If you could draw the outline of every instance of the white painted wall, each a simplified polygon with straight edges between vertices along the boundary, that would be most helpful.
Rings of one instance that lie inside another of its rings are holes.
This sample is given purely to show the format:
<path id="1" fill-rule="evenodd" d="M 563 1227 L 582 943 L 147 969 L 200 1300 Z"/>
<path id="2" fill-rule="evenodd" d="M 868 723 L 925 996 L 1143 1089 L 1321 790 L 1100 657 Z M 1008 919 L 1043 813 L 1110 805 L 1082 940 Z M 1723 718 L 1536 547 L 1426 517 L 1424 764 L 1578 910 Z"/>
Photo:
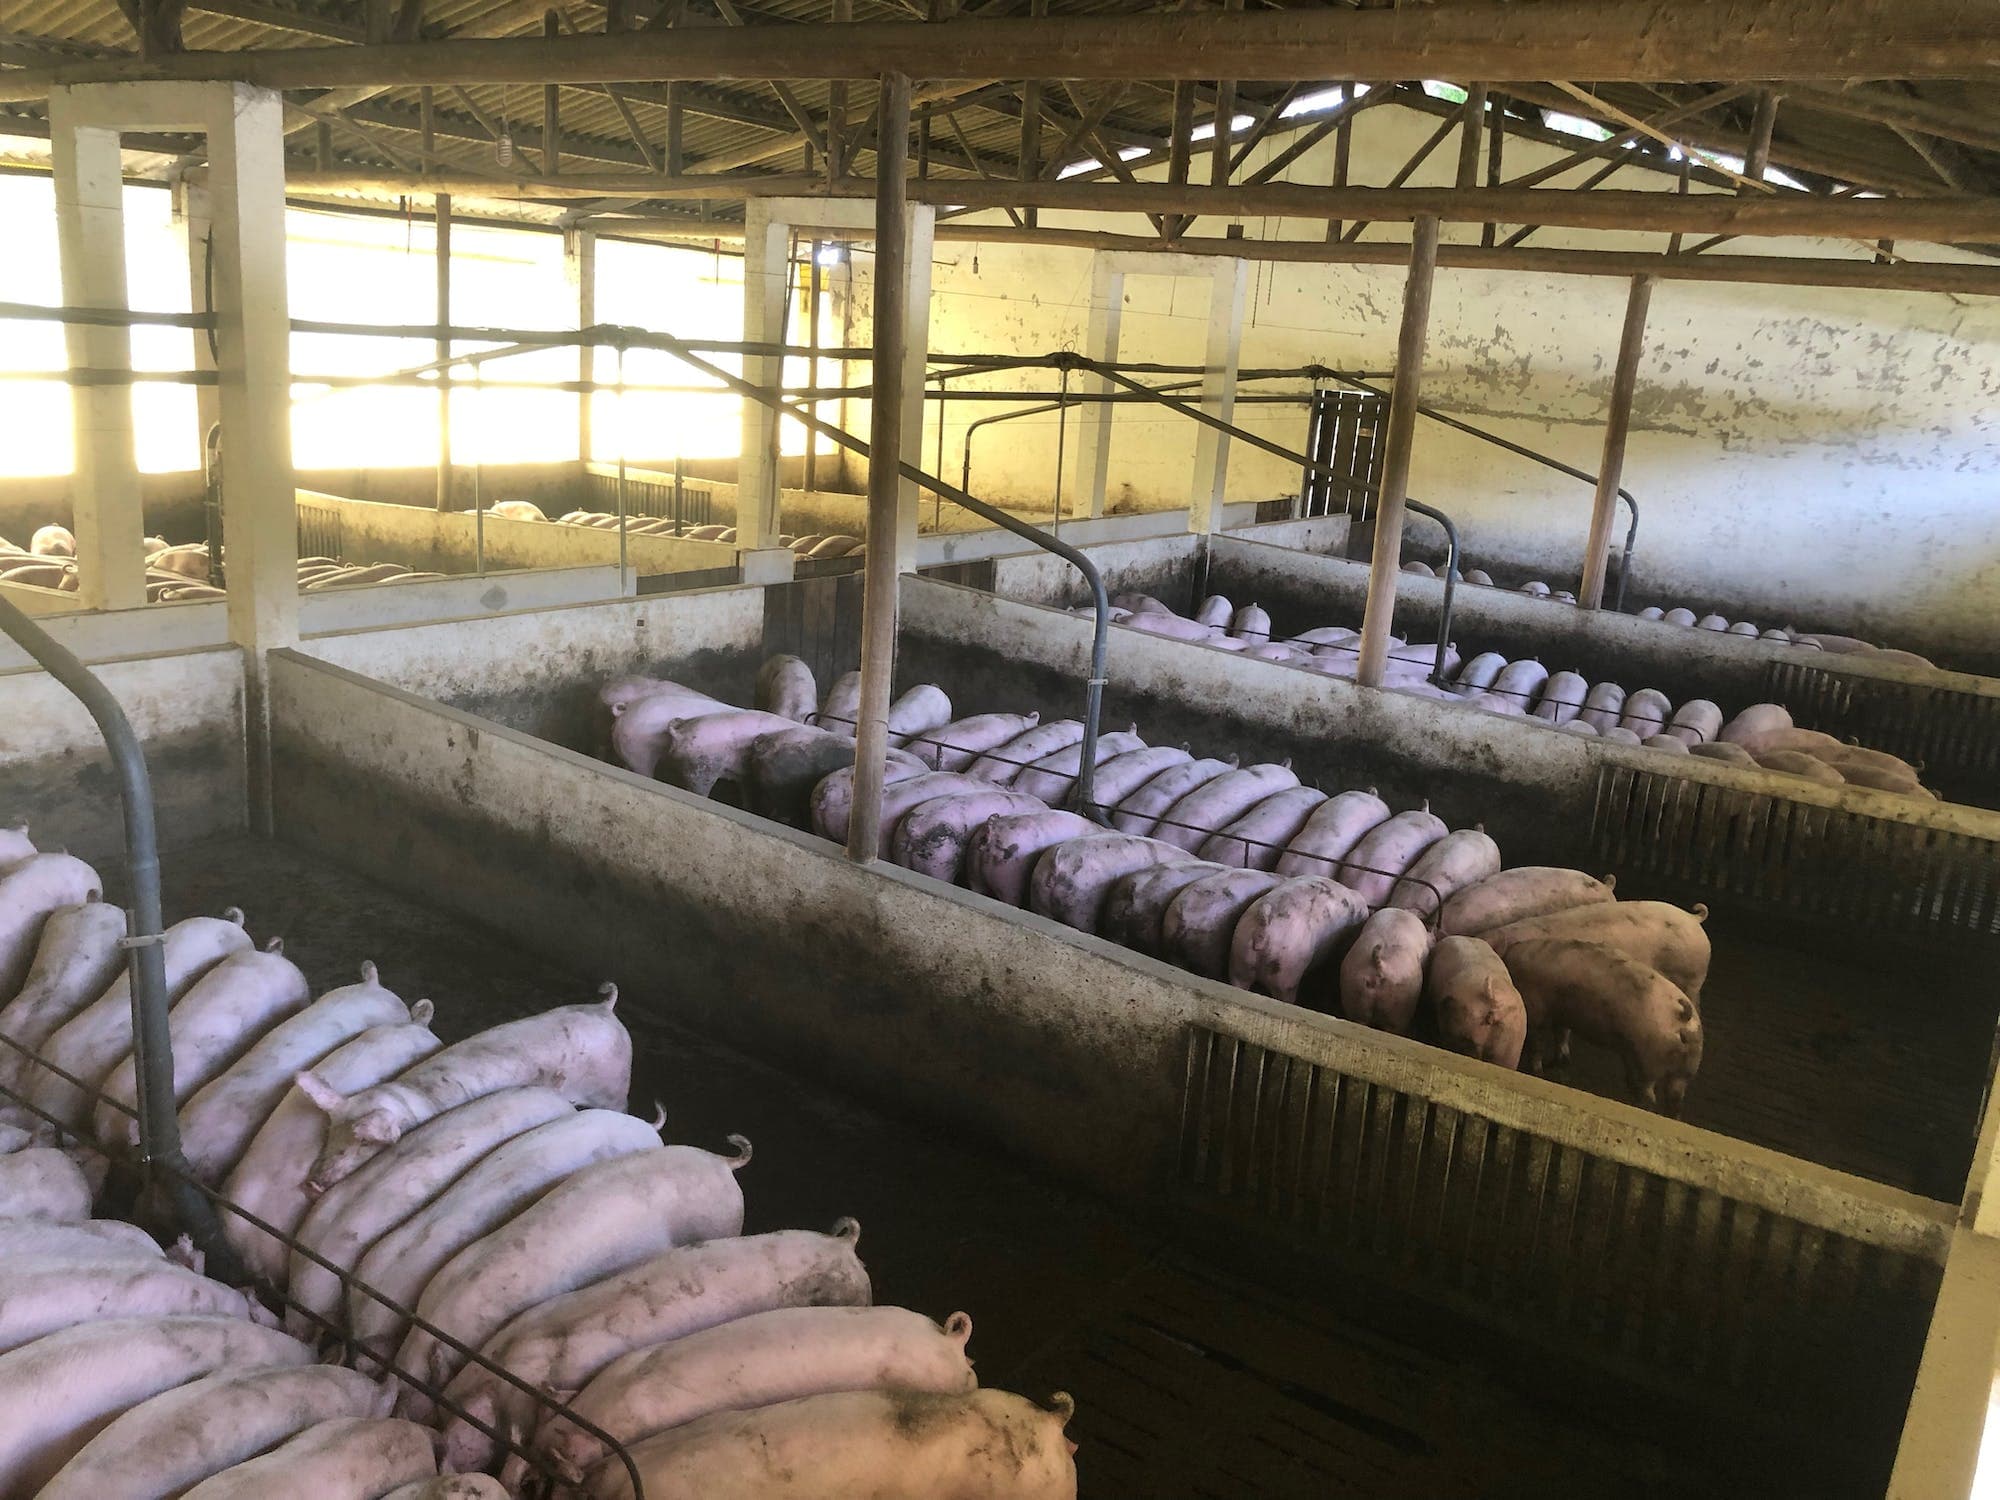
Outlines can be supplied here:
<path id="1" fill-rule="evenodd" d="M 1992 650 L 1987 622 L 2000 595 L 2000 522 L 1994 516 L 2000 306 L 1957 296 L 1665 282 L 1655 292 L 1625 480 L 1645 508 L 1633 603 L 1688 596 L 1755 606 L 1773 617 L 1951 652 Z M 1437 275 L 1424 394 L 1438 406 L 1594 471 L 1626 289 L 1620 279 L 1445 270 Z M 1472 559 L 1525 564 L 1552 579 L 1578 571 L 1589 506 L 1588 488 L 1437 426 L 1422 424 L 1410 490 L 1455 514 Z M 937 249 L 932 317 L 933 349 L 1037 352 L 1082 346 L 1089 279 L 1086 251 L 945 241 Z M 1403 274 L 1400 267 L 1253 265 L 1242 355 L 1245 366 L 1323 363 L 1383 370 L 1392 362 Z M 1194 445 L 1191 424 L 1157 410 L 1123 407 L 1116 413 L 1110 502 L 1157 504 L 1184 493 Z M 1206 283 L 1137 277 L 1128 282 L 1123 353 L 1132 360 L 1199 361 Z M 1046 506 L 1053 487 L 1055 427 L 1045 416 L 992 427 L 977 442 L 974 488 L 986 498 Z M 1436 125 L 1433 117 L 1387 105 L 1357 117 L 1352 180 L 1382 184 Z M 1241 501 L 1296 491 L 1296 468 L 1235 444 L 1229 492 Z M 1238 420 L 1294 447 L 1304 441 L 1303 409 L 1245 406 Z M 1146 233 L 1143 218 L 1043 212 L 1043 224 Z M 947 467 L 955 472 L 965 420 L 998 408 L 959 404 L 944 413 Z M 1290 165 L 1285 180 L 1326 183 L 1331 175 L 1331 141 Z M 1410 180 L 1416 186 L 1445 184 L 1456 163 L 1454 137 Z M 1554 159 L 1554 149 L 1509 141 L 1508 175 Z M 1607 187 L 1671 190 L 1671 178 L 1633 167 L 1611 177 Z M 1318 238 L 1318 223 L 1250 221 L 1249 234 Z M 1591 240 L 1615 248 L 1662 249 L 1663 236 L 1632 234 Z M 1863 247 L 1824 241 L 1798 251 L 1863 257 Z M 1783 254 L 1787 242 L 1746 241 L 1726 248 Z M 1583 237 L 1543 231 L 1532 245 L 1584 244 Z M 1369 229 L 1367 240 L 1408 240 L 1403 225 Z M 1409 545 L 1430 551 L 1432 527 L 1413 522 Z M 933 404 L 925 454 L 936 454 L 938 412 Z M 1947 250 L 1904 246 L 1925 258 L 1962 259 Z M 1477 229 L 1455 226 L 1446 240 L 1477 240 Z M 1573 187 L 1589 165 L 1553 180 Z M 1053 379 L 1040 372 L 989 384 Z"/>

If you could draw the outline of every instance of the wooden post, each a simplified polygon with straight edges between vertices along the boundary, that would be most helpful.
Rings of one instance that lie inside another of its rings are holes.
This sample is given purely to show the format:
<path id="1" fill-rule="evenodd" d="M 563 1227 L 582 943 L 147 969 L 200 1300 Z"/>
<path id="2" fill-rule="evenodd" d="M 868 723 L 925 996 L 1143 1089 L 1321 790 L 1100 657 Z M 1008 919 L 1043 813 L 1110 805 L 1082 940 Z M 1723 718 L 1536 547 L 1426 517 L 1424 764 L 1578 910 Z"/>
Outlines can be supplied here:
<path id="1" fill-rule="evenodd" d="M 1396 600 L 1406 496 L 1439 238 L 1439 220 L 1433 216 L 1422 216 L 1414 224 L 1377 509 L 1370 575 L 1356 677 L 1364 686 L 1381 686 Z"/>
<path id="2" fill-rule="evenodd" d="M 679 86 L 670 82 L 666 85 L 667 133 L 664 157 L 666 174 L 677 177 L 684 171 L 683 136 L 683 109 Z"/>
<path id="3" fill-rule="evenodd" d="M 560 103 L 558 86 L 549 82 L 543 88 L 543 169 L 545 174 L 552 177 L 560 173 Z M 551 9 L 544 16 L 544 37 L 552 40 L 560 35 L 560 26 L 557 13 Z"/>
<path id="4" fill-rule="evenodd" d="M 1487 89 L 1485 84 L 1474 84 L 1469 87 L 1455 184 L 1462 189 L 1477 188 L 1482 136 L 1487 108 Z"/>
<path id="5" fill-rule="evenodd" d="M 1760 91 L 1757 97 L 1745 159 L 1744 176 L 1754 183 L 1763 183 L 1768 168 L 1778 102 L 1776 91 L 1767 88 Z M 1757 189 L 1745 185 L 1738 188 L 1741 196 L 1757 195 Z"/>
<path id="6" fill-rule="evenodd" d="M 905 191 L 910 113 L 910 80 L 893 73 L 882 78 L 876 165 L 875 266 L 873 349 L 876 395 L 871 404 L 870 452 L 862 630 L 861 681 L 852 810 L 846 851 L 853 861 L 865 863 L 877 857 L 887 742 L 887 722 L 896 644 L 899 581 L 896 543 L 901 492 L 899 460 L 903 444 L 904 401 L 896 398 L 905 364 L 905 339 L 909 264 Z"/>
<path id="7" fill-rule="evenodd" d="M 1579 608 L 1600 609 L 1607 573 L 1607 553 L 1622 471 L 1653 280 L 1650 276 L 1637 276 L 1632 280 L 1616 369 L 1578 599 Z"/>
<path id="8" fill-rule="evenodd" d="M 1333 167 L 1333 186 L 1343 188 L 1347 186 L 1350 172 L 1353 120 L 1351 114 L 1340 119 L 1335 139 L 1335 157 Z M 1328 218 L 1324 238 L 1329 242 L 1337 242 L 1342 238 L 1344 223 L 1340 218 Z M 1343 104 L 1352 102 L 1353 84 L 1348 84 L 1343 92 Z"/>
<path id="9" fill-rule="evenodd" d="M 441 192 L 435 198 L 435 308 L 437 328 L 434 357 L 441 361 L 450 358 L 452 344 L 447 332 L 451 319 L 450 300 L 450 246 L 452 215 L 452 196 Z M 451 370 L 440 368 L 438 379 L 438 454 L 435 499 L 436 510 L 445 511 L 453 509 L 453 474 L 451 418 Z"/>
<path id="10" fill-rule="evenodd" d="M 568 229 L 563 232 L 565 274 L 575 299 L 577 328 L 581 331 L 596 324 L 596 235 L 588 230 Z M 578 394 L 578 455 L 586 464 L 594 457 L 593 420 L 594 392 L 587 389 Z M 587 343 L 578 345 L 578 378 L 587 386 L 593 383 L 596 371 L 595 346 Z"/>
<path id="11" fill-rule="evenodd" d="M 1500 185 L 1502 178 L 1506 112 L 1504 96 L 1490 99 L 1490 120 L 1488 125 L 1486 163 L 1486 186 L 1490 189 Z M 1497 223 L 1488 221 L 1481 226 L 1481 246 L 1493 246 L 1497 237 Z"/>

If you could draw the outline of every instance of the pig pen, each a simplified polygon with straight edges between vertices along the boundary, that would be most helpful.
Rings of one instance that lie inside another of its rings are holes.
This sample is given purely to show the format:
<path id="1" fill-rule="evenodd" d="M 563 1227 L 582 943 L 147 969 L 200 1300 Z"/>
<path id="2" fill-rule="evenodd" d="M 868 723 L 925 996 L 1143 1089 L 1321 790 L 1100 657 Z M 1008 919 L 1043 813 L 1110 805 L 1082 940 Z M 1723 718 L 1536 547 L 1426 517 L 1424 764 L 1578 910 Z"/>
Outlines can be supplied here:
<path id="1" fill-rule="evenodd" d="M 1702 1430 L 1753 1428 L 1748 1449 L 1832 1462 L 1834 1488 L 1879 1489 L 1932 1298 L 1965 1155 L 1918 1193 L 1207 982 L 1035 917 L 894 868 L 852 866 L 829 844 L 597 762 L 596 684 L 622 671 L 652 669 L 741 702 L 767 649 L 804 649 L 824 675 L 853 643 L 843 579 L 682 595 L 482 622 L 329 638 L 271 660 L 277 822 L 285 837 L 561 957 L 610 966 L 677 1021 L 896 1111 L 984 1141 L 1142 1214 L 1164 1233 L 1269 1286 L 1350 1282 L 1410 1316 L 1447 1317 L 1486 1370 L 1570 1397 L 1621 1391 L 1634 1408 L 1699 1413 Z M 906 679 L 924 648 L 916 629 L 904 637 Z"/>

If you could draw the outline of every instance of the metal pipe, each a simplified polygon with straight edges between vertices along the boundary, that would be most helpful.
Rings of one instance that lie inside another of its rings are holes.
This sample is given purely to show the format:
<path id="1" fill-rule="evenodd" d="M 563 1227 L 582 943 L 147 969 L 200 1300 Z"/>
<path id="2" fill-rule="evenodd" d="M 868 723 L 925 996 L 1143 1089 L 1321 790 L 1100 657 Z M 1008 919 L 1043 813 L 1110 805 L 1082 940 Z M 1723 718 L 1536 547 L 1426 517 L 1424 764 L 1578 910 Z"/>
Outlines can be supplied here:
<path id="1" fill-rule="evenodd" d="M 892 72 L 882 77 L 878 102 L 880 126 L 876 144 L 878 184 L 875 202 L 874 369 L 878 394 L 871 404 L 871 461 L 869 470 L 861 652 L 861 687 L 847 853 L 858 864 L 878 858 L 892 677 L 896 644 L 899 581 L 897 547 L 901 475 L 889 460 L 902 450 L 903 405 L 899 392 L 905 350 L 908 283 L 907 204 L 904 192 L 910 107 L 910 79 Z"/>
<path id="2" fill-rule="evenodd" d="M 236 1265 L 209 1201 L 188 1188 L 189 1166 L 182 1150 L 178 1127 L 164 957 L 161 885 L 153 797 L 143 751 L 118 700 L 77 657 L 5 597 L 0 597 L 0 629 L 85 706 L 102 734 L 117 778 L 123 817 L 132 906 L 125 945 L 130 955 L 131 1001 L 139 1111 L 140 1159 L 150 1174 L 158 1168 L 174 1218 L 220 1275 Z"/>
<path id="3" fill-rule="evenodd" d="M 1451 629 L 1454 605 L 1454 593 L 1461 562 L 1460 543 L 1455 525 L 1443 511 L 1406 496 L 1405 507 L 1435 521 L 1445 529 L 1447 540 L 1447 554 L 1438 627 L 1437 649 L 1431 680 L 1440 687 L 1446 685 L 1447 676 L 1444 670 L 1444 648 L 1451 643 Z"/>

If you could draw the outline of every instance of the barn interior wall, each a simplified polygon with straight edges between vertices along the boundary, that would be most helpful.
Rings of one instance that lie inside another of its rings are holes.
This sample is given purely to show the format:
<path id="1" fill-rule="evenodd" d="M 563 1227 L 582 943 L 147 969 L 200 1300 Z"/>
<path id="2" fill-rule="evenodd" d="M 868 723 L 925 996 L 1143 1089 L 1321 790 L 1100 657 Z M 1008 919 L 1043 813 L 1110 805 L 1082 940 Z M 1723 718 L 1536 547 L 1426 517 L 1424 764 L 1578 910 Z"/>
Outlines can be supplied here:
<path id="1" fill-rule="evenodd" d="M 1767 623 L 1826 627 L 1948 654 L 1979 651 L 2000 589 L 2000 534 L 1989 501 L 2000 466 L 1993 398 L 2000 385 L 2000 306 L 1954 295 L 1673 282 L 1655 288 L 1624 479 L 1644 510 L 1631 602 L 1698 600 L 1763 611 Z M 1620 278 L 1445 270 L 1437 274 L 1423 395 L 1449 412 L 1584 469 L 1595 471 L 1627 287 Z M 1420 425 L 1409 492 L 1452 513 L 1472 559 L 1575 585 L 1591 501 L 1589 487 L 1427 422 Z M 932 321 L 934 349 L 1027 352 L 1082 348 L 1090 287 L 1089 251 L 949 240 L 938 246 Z M 1381 371 L 1393 364 L 1403 268 L 1260 263 L 1252 264 L 1240 357 L 1244 368 L 1324 364 Z M 1116 407 L 1108 504 L 1149 505 L 1185 497 L 1194 451 L 1194 424 L 1157 408 Z M 1128 277 L 1121 354 L 1128 360 L 1199 363 L 1207 308 L 1206 279 Z M 989 499 L 1045 506 L 1054 490 L 1055 420 L 1048 415 L 990 428 L 975 444 L 976 487 Z M 1391 105 L 1356 117 L 1353 181 L 1386 183 L 1435 126 L 1433 117 Z M 1297 467 L 1237 443 L 1230 454 L 1230 498 L 1265 499 L 1298 491 Z M 1239 406 L 1237 421 L 1293 448 L 1303 444 L 1306 417 L 1299 406 Z M 1145 233 L 1140 217 L 1042 212 L 1043 225 Z M 997 409 L 963 402 L 946 410 L 944 449 L 955 469 L 966 421 Z M 1331 140 L 1292 163 L 1280 180 L 1331 181 Z M 1456 157 L 1450 140 L 1409 180 L 1413 186 L 1448 186 Z M 1318 240 L 1319 222 L 1250 220 L 1247 233 Z M 1555 149 L 1508 140 L 1508 176 L 1555 159 Z M 1672 176 L 1626 167 L 1604 186 L 1670 192 Z M 1660 250 L 1663 235 L 1590 236 L 1598 247 Z M 1430 526 L 1411 522 L 1410 555 L 1429 555 L 1439 544 Z M 1782 254 L 1792 241 L 1741 241 L 1720 250 Z M 1797 251 L 1864 258 L 1864 247 L 1823 241 Z M 1582 245 L 1584 237 L 1543 230 L 1529 245 Z M 1407 240 L 1403 225 L 1370 228 L 1365 241 Z M 1445 242 L 1477 242 L 1478 226 L 1447 225 Z M 1575 186 L 1597 163 L 1555 177 L 1550 186 Z M 1963 258 L 1932 246 L 1911 247 L 1921 258 Z M 1199 221 L 1195 235 L 1222 233 L 1221 221 Z M 938 445 L 935 403 L 925 451 Z"/>

